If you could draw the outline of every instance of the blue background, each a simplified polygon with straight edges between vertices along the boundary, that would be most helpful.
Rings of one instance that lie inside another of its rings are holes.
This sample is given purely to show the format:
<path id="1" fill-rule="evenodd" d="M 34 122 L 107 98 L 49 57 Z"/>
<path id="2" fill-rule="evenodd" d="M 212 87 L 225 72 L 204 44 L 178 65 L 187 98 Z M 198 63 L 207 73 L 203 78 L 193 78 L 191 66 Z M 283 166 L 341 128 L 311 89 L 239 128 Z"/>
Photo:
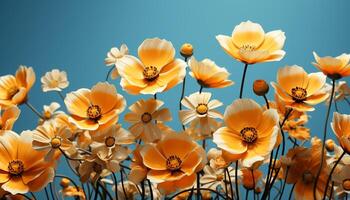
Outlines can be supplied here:
<path id="1" fill-rule="evenodd" d="M 126 43 L 132 55 L 137 55 L 137 47 L 145 38 L 156 37 L 164 38 L 171 41 L 177 50 L 177 56 L 180 57 L 178 50 L 184 42 L 191 42 L 195 49 L 195 57 L 200 60 L 207 57 L 213 60 L 220 66 L 226 67 L 231 74 L 230 78 L 237 84 L 224 89 L 210 90 L 215 98 L 227 105 L 238 97 L 239 88 L 243 65 L 226 55 L 214 37 L 219 34 L 230 35 L 235 25 L 243 21 L 250 20 L 261 24 L 266 32 L 273 30 L 280 29 L 286 33 L 286 41 L 284 49 L 287 53 L 282 61 L 256 65 L 249 67 L 246 82 L 244 97 L 253 98 L 263 104 L 263 99 L 255 97 L 251 89 L 253 80 L 258 79 L 264 79 L 268 81 L 275 81 L 277 69 L 282 66 L 296 64 L 302 66 L 310 73 L 318 70 L 310 64 L 314 59 L 311 52 L 315 50 L 320 56 L 329 55 L 336 56 L 342 53 L 349 53 L 350 37 L 349 38 L 350 26 L 348 19 L 348 12 L 350 1 L 342 0 L 337 1 L 317 0 L 275 1 L 271 0 L 241 1 L 190 1 L 186 0 L 172 1 L 158 0 L 136 1 L 132 0 L 114 1 L 73 1 L 69 0 L 51 1 L 37 0 L 33 1 L 1 0 L 0 5 L 0 75 L 13 74 L 20 64 L 32 66 L 36 72 L 37 80 L 30 93 L 29 101 L 41 111 L 44 104 L 48 105 L 52 101 L 62 102 L 56 93 L 42 93 L 41 88 L 40 77 L 53 68 L 58 68 L 67 72 L 70 85 L 64 93 L 84 87 L 89 88 L 99 81 L 104 81 L 108 69 L 104 64 L 104 58 L 111 47 Z M 168 124 L 177 130 L 181 129 L 177 115 L 181 86 L 179 85 L 168 92 L 158 95 L 159 99 L 166 102 L 165 106 L 171 109 L 174 120 Z M 309 113 L 312 117 L 308 125 L 313 136 L 321 136 L 326 106 L 322 104 L 317 106 L 316 111 Z M 36 127 L 37 118 L 27 107 L 21 107 L 22 113 L 14 128 L 18 132 Z M 118 81 L 111 81 L 125 97 L 129 106 L 142 96 L 130 96 L 121 90 Z M 199 90 L 198 86 L 192 78 L 187 78 L 186 95 Z M 339 106 L 342 113 L 349 113 L 349 106 L 342 101 Z M 272 88 L 268 97 L 273 98 Z M 129 125 L 120 120 L 125 128 Z M 329 129 L 329 138 L 334 133 Z M 218 110 L 224 111 L 225 105 Z M 150 98 L 150 95 L 142 98 Z"/>

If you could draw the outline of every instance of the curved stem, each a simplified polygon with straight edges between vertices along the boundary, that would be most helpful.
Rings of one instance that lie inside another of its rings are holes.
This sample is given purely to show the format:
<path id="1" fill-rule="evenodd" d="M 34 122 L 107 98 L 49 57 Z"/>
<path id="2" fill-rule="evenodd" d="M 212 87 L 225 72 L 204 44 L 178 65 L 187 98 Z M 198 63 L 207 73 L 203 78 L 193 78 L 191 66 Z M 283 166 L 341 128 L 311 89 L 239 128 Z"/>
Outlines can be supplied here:
<path id="1" fill-rule="evenodd" d="M 32 196 L 34 200 L 38 200 L 37 199 L 34 193 L 32 192 L 29 193 L 32 195 Z"/>
<path id="2" fill-rule="evenodd" d="M 44 189 L 46 197 L 48 200 L 50 199 L 46 186 Z"/>
<path id="3" fill-rule="evenodd" d="M 116 66 L 114 66 L 110 68 L 106 76 L 105 81 L 108 81 L 110 74 L 113 70 L 115 67 Z"/>
<path id="4" fill-rule="evenodd" d="M 209 191 L 217 195 L 223 199 L 230 200 L 232 200 L 232 198 L 228 197 L 227 198 L 215 190 L 207 188 L 199 188 L 199 190 L 204 191 Z M 179 195 L 184 193 L 189 192 L 193 189 L 191 188 L 189 189 L 187 189 L 180 192 L 174 195 L 169 198 L 168 199 L 168 200 L 172 200 L 173 199 Z"/>
<path id="5" fill-rule="evenodd" d="M 63 102 L 65 99 L 65 97 L 63 95 L 61 91 L 57 91 L 57 92 Z"/>
<path id="6" fill-rule="evenodd" d="M 112 177 L 114 182 L 115 192 L 115 196 L 116 200 L 118 200 L 118 196 L 117 183 L 117 179 L 115 173 L 112 173 Z"/>
<path id="7" fill-rule="evenodd" d="M 292 188 L 291 188 L 288 200 L 291 200 L 292 195 L 296 184 L 293 184 Z"/>
<path id="8" fill-rule="evenodd" d="M 232 198 L 234 196 L 232 183 L 230 174 L 227 167 L 226 169 L 225 167 L 225 170 L 227 174 L 230 184 L 231 196 Z"/>
<path id="9" fill-rule="evenodd" d="M 248 66 L 248 65 L 246 62 L 245 64 L 243 73 L 242 78 L 240 89 L 240 93 L 239 98 L 242 98 L 243 94 L 243 91 L 245 79 Z"/>
<path id="10" fill-rule="evenodd" d="M 127 199 L 128 199 L 124 184 L 123 171 L 122 169 L 120 172 L 121 179 L 122 189 L 126 200 Z"/>
<path id="11" fill-rule="evenodd" d="M 239 192 L 238 177 L 238 159 L 235 164 L 235 181 L 236 195 L 237 198 L 235 199 L 239 200 Z"/>
<path id="12" fill-rule="evenodd" d="M 151 200 L 155 199 L 154 198 L 153 195 L 153 191 L 151 182 L 148 178 L 147 180 L 148 184 L 149 187 Z"/>
<path id="13" fill-rule="evenodd" d="M 328 177 L 327 180 L 325 188 L 325 190 L 323 198 L 324 200 L 326 197 L 327 192 L 329 183 L 331 179 L 333 173 L 339 163 L 346 153 L 345 150 L 338 159 L 332 168 Z"/>
<path id="14" fill-rule="evenodd" d="M 104 184 L 103 185 L 100 181 L 96 182 L 99 184 L 102 189 L 107 195 L 111 200 L 113 200 L 113 198 L 107 189 Z"/>
<path id="15" fill-rule="evenodd" d="M 279 199 L 280 200 L 282 199 L 283 194 L 285 187 L 287 178 L 288 178 L 289 167 L 287 167 L 286 172 L 286 173 L 283 184 L 281 191 L 281 193 Z"/>
<path id="16" fill-rule="evenodd" d="M 267 108 L 268 109 L 270 109 L 269 102 L 266 96 L 267 95 L 263 95 L 263 97 L 265 101 Z"/>
<path id="17" fill-rule="evenodd" d="M 200 174 L 198 171 L 197 176 L 197 195 L 196 193 L 197 200 L 200 200 L 201 195 L 200 190 Z"/>
<path id="18" fill-rule="evenodd" d="M 204 86 L 200 85 L 199 94 L 201 94 L 203 89 L 203 87 Z"/>
<path id="19" fill-rule="evenodd" d="M 285 149 L 285 135 L 283 129 L 283 127 L 285 123 L 289 117 L 293 110 L 294 109 L 290 108 L 285 115 L 285 116 L 281 124 L 280 125 L 280 129 L 282 136 L 282 150 L 281 155 L 284 155 Z"/>
<path id="20" fill-rule="evenodd" d="M 41 115 L 39 111 L 36 111 L 38 110 L 34 108 L 32 104 L 31 104 L 27 101 L 25 101 L 24 103 L 29 109 L 30 107 L 30 111 L 31 110 L 40 118 L 44 120 L 46 119 Z"/>
<path id="21" fill-rule="evenodd" d="M 321 158 L 320 167 L 319 167 L 315 182 L 313 188 L 313 196 L 315 200 L 316 198 L 316 190 L 318 182 L 319 177 L 321 173 L 323 166 L 324 158 L 325 148 L 325 144 L 327 132 L 328 124 L 329 117 L 332 104 L 331 102 L 333 102 L 333 98 L 335 89 L 336 80 L 332 80 L 332 89 L 330 99 L 330 103 L 329 103 L 326 115 L 325 123 L 324 124 L 323 137 L 321 153 Z"/>

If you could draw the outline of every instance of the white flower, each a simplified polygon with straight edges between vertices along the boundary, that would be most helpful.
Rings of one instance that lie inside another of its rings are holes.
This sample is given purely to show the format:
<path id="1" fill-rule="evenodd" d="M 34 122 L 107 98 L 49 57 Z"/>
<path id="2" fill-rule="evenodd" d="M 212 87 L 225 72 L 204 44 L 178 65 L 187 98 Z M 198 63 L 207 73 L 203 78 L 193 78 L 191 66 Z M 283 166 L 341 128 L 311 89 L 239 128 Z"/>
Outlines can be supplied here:
<path id="1" fill-rule="evenodd" d="M 43 76 L 41 78 L 42 88 L 43 92 L 54 91 L 61 91 L 69 85 L 69 81 L 67 79 L 67 75 L 65 71 L 60 71 L 57 69 L 53 69 L 52 71 L 48 72 Z"/>

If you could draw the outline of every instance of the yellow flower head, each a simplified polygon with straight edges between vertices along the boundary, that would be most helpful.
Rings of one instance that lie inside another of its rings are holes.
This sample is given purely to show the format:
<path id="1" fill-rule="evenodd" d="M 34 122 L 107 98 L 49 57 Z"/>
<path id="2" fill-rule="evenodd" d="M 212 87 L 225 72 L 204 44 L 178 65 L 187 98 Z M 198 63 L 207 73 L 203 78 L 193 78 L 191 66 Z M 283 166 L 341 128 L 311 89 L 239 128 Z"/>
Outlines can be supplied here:
<path id="1" fill-rule="evenodd" d="M 315 66 L 327 76 L 331 79 L 335 80 L 339 79 L 343 77 L 350 76 L 350 66 L 349 62 L 350 58 L 350 54 L 342 54 L 336 57 L 332 57 L 328 56 L 324 57 L 320 57 L 315 53 L 317 52 L 313 52 L 316 63 L 315 62 L 311 63 Z"/>
<path id="2" fill-rule="evenodd" d="M 57 69 L 53 69 L 52 71 L 48 72 L 42 77 L 41 78 L 42 88 L 43 92 L 54 91 L 62 91 L 62 89 L 66 88 L 69 86 L 69 82 L 67 79 L 67 75 L 65 71 L 60 71 Z"/>
<path id="3" fill-rule="evenodd" d="M 350 153 L 350 115 L 345 114 L 341 114 L 337 112 L 336 111 L 333 115 L 333 120 L 331 124 L 333 131 L 335 134 L 341 146 L 345 152 Z"/>

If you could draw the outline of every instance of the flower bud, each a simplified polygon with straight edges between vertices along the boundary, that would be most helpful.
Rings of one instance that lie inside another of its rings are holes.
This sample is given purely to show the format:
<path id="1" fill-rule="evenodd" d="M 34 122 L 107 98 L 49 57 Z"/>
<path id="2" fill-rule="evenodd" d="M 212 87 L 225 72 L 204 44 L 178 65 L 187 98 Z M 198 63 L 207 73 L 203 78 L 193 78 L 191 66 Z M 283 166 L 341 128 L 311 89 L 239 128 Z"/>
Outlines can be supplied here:
<path id="1" fill-rule="evenodd" d="M 325 146 L 327 151 L 331 152 L 335 151 L 334 150 L 335 145 L 333 140 L 331 139 L 327 139 L 329 140 L 326 140 Z"/>
<path id="2" fill-rule="evenodd" d="M 267 94 L 269 90 L 269 85 L 265 82 L 267 81 L 261 80 L 255 80 L 253 84 L 253 90 L 255 94 L 259 96 L 263 96 Z"/>
<path id="3" fill-rule="evenodd" d="M 70 180 L 66 178 L 62 178 L 60 182 L 61 187 L 66 188 L 70 185 Z"/>
<path id="4" fill-rule="evenodd" d="M 186 58 L 191 57 L 193 54 L 193 47 L 192 45 L 188 43 L 184 43 L 181 47 L 180 52 L 181 55 Z"/>

